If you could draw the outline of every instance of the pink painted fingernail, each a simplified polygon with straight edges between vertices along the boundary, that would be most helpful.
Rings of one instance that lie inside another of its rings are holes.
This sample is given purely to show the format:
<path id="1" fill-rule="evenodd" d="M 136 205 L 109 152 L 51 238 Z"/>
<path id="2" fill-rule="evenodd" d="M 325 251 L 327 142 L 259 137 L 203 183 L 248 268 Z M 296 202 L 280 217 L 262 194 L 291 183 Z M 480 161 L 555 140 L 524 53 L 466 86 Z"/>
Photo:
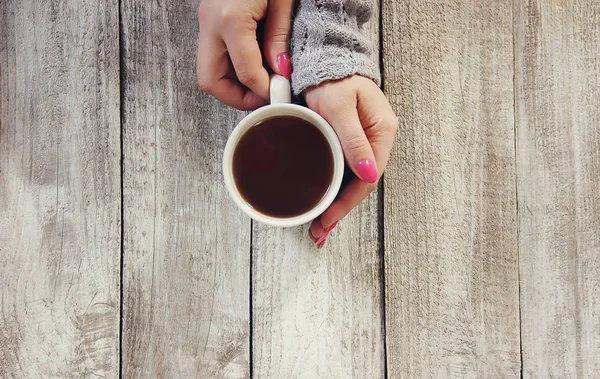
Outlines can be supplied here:
<path id="1" fill-rule="evenodd" d="M 375 183 L 378 177 L 377 170 L 374 163 L 368 159 L 364 159 L 358 162 L 356 166 L 356 170 L 362 180 L 368 183 Z"/>
<path id="2" fill-rule="evenodd" d="M 324 244 L 325 241 L 329 233 L 327 231 L 326 233 L 322 233 L 324 234 L 316 240 L 315 243 L 318 246 Z"/>
<path id="3" fill-rule="evenodd" d="M 289 54 L 287 53 L 281 53 L 277 58 L 277 62 L 279 69 L 281 73 L 285 78 L 289 80 L 291 79 L 292 67 L 291 59 Z"/>
<path id="4" fill-rule="evenodd" d="M 322 248 L 324 245 L 326 241 L 328 235 L 327 233 L 322 235 L 316 242 L 316 244 L 318 248 Z"/>
<path id="5" fill-rule="evenodd" d="M 324 231 L 321 237 L 318 238 L 315 242 L 318 248 L 322 248 L 324 245 L 328 236 L 333 229 L 334 229 L 338 222 L 335 222 L 327 228 Z"/>

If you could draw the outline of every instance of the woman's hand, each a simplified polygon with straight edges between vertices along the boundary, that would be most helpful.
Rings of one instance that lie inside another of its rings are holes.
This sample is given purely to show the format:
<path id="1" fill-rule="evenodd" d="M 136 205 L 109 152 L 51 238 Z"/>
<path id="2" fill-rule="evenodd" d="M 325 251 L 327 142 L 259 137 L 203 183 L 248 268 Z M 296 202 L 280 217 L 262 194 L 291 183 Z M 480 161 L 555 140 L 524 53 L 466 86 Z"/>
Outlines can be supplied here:
<path id="1" fill-rule="evenodd" d="M 341 80 L 326 82 L 305 91 L 305 99 L 309 107 L 325 118 L 333 127 L 341 142 L 347 164 L 357 176 L 343 190 L 331 206 L 317 219 L 313 221 L 310 230 L 310 237 L 319 247 L 323 246 L 328 235 L 335 225 L 376 188 L 376 182 L 381 176 L 386 166 L 398 126 L 396 116 L 384 95 L 376 84 L 369 79 L 355 75 Z"/>
<path id="2" fill-rule="evenodd" d="M 199 30 L 197 61 L 197 71 L 198 83 L 204 91 L 213 95 L 225 104 L 244 110 L 254 109 L 266 104 L 269 99 L 269 75 L 263 64 L 263 60 L 257 39 L 257 22 L 265 18 L 264 47 L 267 61 L 273 71 L 290 79 L 291 73 L 291 63 L 288 43 L 292 16 L 293 0 L 203 0 L 198 10 Z"/>

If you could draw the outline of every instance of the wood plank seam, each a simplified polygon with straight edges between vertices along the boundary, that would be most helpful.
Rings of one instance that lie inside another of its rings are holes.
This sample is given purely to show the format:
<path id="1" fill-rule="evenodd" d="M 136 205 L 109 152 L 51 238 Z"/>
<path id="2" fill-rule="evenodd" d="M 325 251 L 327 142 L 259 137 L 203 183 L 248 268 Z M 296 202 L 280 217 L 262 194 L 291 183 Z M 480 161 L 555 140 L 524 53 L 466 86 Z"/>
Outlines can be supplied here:
<path id="1" fill-rule="evenodd" d="M 124 40 L 122 7 L 122 0 L 118 0 L 118 12 L 119 60 L 119 118 L 120 140 L 120 175 L 121 197 L 120 205 L 121 205 L 120 213 L 121 217 L 120 239 L 120 276 L 119 280 L 120 296 L 119 302 L 120 306 L 119 325 L 119 338 L 118 375 L 119 379 L 123 379 L 123 329 L 124 311 L 123 313 L 124 293 L 123 289 L 124 282 L 125 232 L 124 211 L 125 213 L 124 180 L 124 163 L 125 159 L 124 150 L 124 133 L 123 126 L 124 112 L 123 101 L 125 93 L 124 79 L 125 75 L 125 68 L 123 52 L 124 44 Z"/>
<path id="2" fill-rule="evenodd" d="M 388 379 L 388 360 L 387 349 L 386 326 L 386 296 L 385 273 L 385 255 L 384 210 L 384 201 L 385 191 L 384 187 L 385 173 L 380 179 L 377 192 L 378 194 L 378 234 L 378 244 L 380 264 L 380 274 L 381 300 L 380 308 L 382 309 L 381 314 L 382 344 L 383 354 L 383 378 Z M 383 52 L 381 52 L 382 44 L 380 46 L 380 54 Z M 379 3 L 382 4 L 383 0 Z"/>
<path id="3" fill-rule="evenodd" d="M 385 172 L 381 177 L 377 187 L 378 200 L 378 207 L 377 211 L 378 223 L 378 245 L 380 264 L 380 270 L 379 274 L 380 278 L 381 300 L 381 319 L 383 359 L 383 378 L 388 379 L 388 361 L 387 338 L 386 327 L 387 329 L 386 316 L 387 311 L 386 304 L 386 290 L 385 267 L 385 236 L 384 229 L 385 225 L 384 208 L 385 186 L 384 188 Z M 378 0 L 378 22 L 379 44 L 378 48 L 379 60 L 379 67 L 381 78 L 381 83 L 380 88 L 385 94 L 384 45 L 383 20 L 384 4 L 384 0 Z"/>
<path id="4" fill-rule="evenodd" d="M 517 81 L 517 47 L 516 40 L 517 18 L 515 0 L 513 1 L 512 43 L 513 49 L 513 95 L 514 103 L 513 108 L 514 152 L 514 162 L 515 168 L 514 172 L 515 178 L 515 188 L 514 192 L 516 212 L 516 223 L 517 227 L 516 234 L 516 242 L 519 247 L 519 239 L 520 229 L 518 226 L 520 221 L 518 192 L 518 152 L 517 154 L 518 144 L 517 139 L 518 133 L 517 126 L 518 128 L 517 119 L 518 115 L 517 108 L 517 98 L 518 94 Z M 523 379 L 523 350 L 522 329 L 521 284 L 520 249 L 521 248 L 517 248 L 517 253 L 518 307 L 519 337 L 519 363 L 520 367 L 519 372 L 520 379 Z"/>
<path id="5" fill-rule="evenodd" d="M 253 278 L 253 241 L 254 221 L 250 219 L 250 227 L 249 256 L 249 373 L 250 379 L 254 379 L 254 369 L 253 364 L 254 360 L 253 343 L 254 328 L 253 311 L 253 286 L 252 282 Z"/>

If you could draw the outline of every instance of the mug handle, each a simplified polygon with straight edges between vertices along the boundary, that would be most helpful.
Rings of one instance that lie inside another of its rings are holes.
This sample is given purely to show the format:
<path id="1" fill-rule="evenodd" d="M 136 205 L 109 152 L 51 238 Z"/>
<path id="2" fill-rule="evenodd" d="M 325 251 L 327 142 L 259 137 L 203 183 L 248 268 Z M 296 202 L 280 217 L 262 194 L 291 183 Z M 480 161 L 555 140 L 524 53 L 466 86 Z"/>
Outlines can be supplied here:
<path id="1" fill-rule="evenodd" d="M 291 103 L 291 90 L 290 81 L 280 75 L 275 74 L 271 76 L 270 83 L 270 104 Z"/>

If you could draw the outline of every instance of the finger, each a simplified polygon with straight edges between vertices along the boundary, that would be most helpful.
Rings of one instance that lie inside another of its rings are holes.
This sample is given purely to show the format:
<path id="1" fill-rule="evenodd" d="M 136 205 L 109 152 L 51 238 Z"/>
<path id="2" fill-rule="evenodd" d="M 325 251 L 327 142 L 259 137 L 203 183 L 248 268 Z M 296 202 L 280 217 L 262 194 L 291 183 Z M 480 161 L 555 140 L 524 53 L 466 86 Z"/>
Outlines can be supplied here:
<path id="1" fill-rule="evenodd" d="M 321 237 L 325 228 L 322 225 L 320 216 L 312 221 L 309 230 L 309 237 L 313 243 L 317 244 L 316 243 L 319 237 Z"/>
<path id="2" fill-rule="evenodd" d="M 289 79 L 291 78 L 291 62 L 289 54 L 289 42 L 292 20 L 293 0 L 271 0 L 268 5 L 265 27 L 265 37 L 264 42 L 267 61 L 273 71 Z"/>
<path id="3" fill-rule="evenodd" d="M 378 179 L 378 173 L 374 154 L 368 139 L 364 131 L 356 109 L 356 104 L 348 104 L 344 110 L 336 110 L 328 113 L 324 116 L 334 129 L 339 137 L 345 156 L 348 165 L 359 178 L 368 183 L 375 183 Z"/>
<path id="4" fill-rule="evenodd" d="M 222 102 L 230 106 L 243 110 L 248 110 L 255 109 L 266 104 L 264 99 L 233 80 L 228 75 L 231 64 L 224 42 L 217 36 L 205 34 L 200 34 L 198 41 L 197 62 L 197 73 L 198 83 L 201 89 L 214 96 Z"/>
<path id="5" fill-rule="evenodd" d="M 267 104 L 267 102 L 261 97 L 249 90 L 244 88 L 238 83 L 226 77 L 218 80 L 214 85 L 211 94 L 221 101 L 225 104 L 241 110 L 253 110 L 258 108 Z"/>
<path id="6" fill-rule="evenodd" d="M 321 218 L 320 217 L 312 221 L 309 231 L 309 237 L 312 242 L 316 244 L 318 248 L 322 248 L 324 245 L 329 235 L 337 225 L 337 221 L 326 228 L 324 228 L 321 222 Z"/>
<path id="7" fill-rule="evenodd" d="M 237 78 L 240 82 L 265 100 L 269 100 L 269 75 L 263 66 L 262 56 L 260 50 L 256 37 L 256 26 L 252 29 L 236 27 L 227 31 L 224 35 L 224 41 L 235 70 Z"/>
<path id="8" fill-rule="evenodd" d="M 379 176 L 383 173 L 387 164 L 398 127 L 398 120 L 392 108 L 381 91 L 378 90 L 374 91 L 359 91 L 357 98 L 357 108 L 364 131 L 369 141 L 375 155 Z M 374 86 L 376 84 L 369 82 Z"/>
<path id="9" fill-rule="evenodd" d="M 313 221 L 310 228 L 310 237 L 312 241 L 316 243 L 326 232 L 326 230 L 343 218 L 376 188 L 376 184 L 370 184 L 354 178 L 346 187 L 343 187 L 341 194 L 331 206 L 318 218 Z M 366 130 L 366 133 L 373 149 L 378 167 L 384 168 L 388 161 L 396 130 L 395 116 L 392 111 L 385 120 L 392 126 L 386 127 L 371 127 Z M 383 121 L 377 125 L 383 124 Z"/>
<path id="10" fill-rule="evenodd" d="M 394 141 L 396 130 L 395 123 L 384 120 L 378 125 L 374 127 L 366 129 L 365 133 L 374 152 L 378 170 L 378 175 L 381 176 L 386 168 Z M 383 125 L 387 123 L 387 125 Z"/>
<path id="11" fill-rule="evenodd" d="M 313 233 L 313 237 L 320 238 L 325 230 L 326 230 L 343 218 L 355 207 L 359 204 L 375 190 L 377 185 L 373 183 L 367 183 L 355 177 L 342 191 L 338 197 L 324 213 L 320 216 L 320 230 L 317 224 L 314 229 L 310 228 Z"/>
<path id="12" fill-rule="evenodd" d="M 382 93 L 378 91 L 361 91 L 357 99 L 357 109 L 360 115 L 360 121 L 374 154 L 380 174 L 382 173 L 388 161 L 396 132 L 398 127 L 396 115 Z M 333 225 L 347 215 L 352 209 L 358 205 L 372 192 L 376 189 L 376 185 L 367 183 L 358 179 L 354 179 L 344 188 L 336 201 L 321 215 L 318 225 L 311 229 L 313 236 L 319 238 L 319 234 L 323 234 L 329 225 Z"/>

